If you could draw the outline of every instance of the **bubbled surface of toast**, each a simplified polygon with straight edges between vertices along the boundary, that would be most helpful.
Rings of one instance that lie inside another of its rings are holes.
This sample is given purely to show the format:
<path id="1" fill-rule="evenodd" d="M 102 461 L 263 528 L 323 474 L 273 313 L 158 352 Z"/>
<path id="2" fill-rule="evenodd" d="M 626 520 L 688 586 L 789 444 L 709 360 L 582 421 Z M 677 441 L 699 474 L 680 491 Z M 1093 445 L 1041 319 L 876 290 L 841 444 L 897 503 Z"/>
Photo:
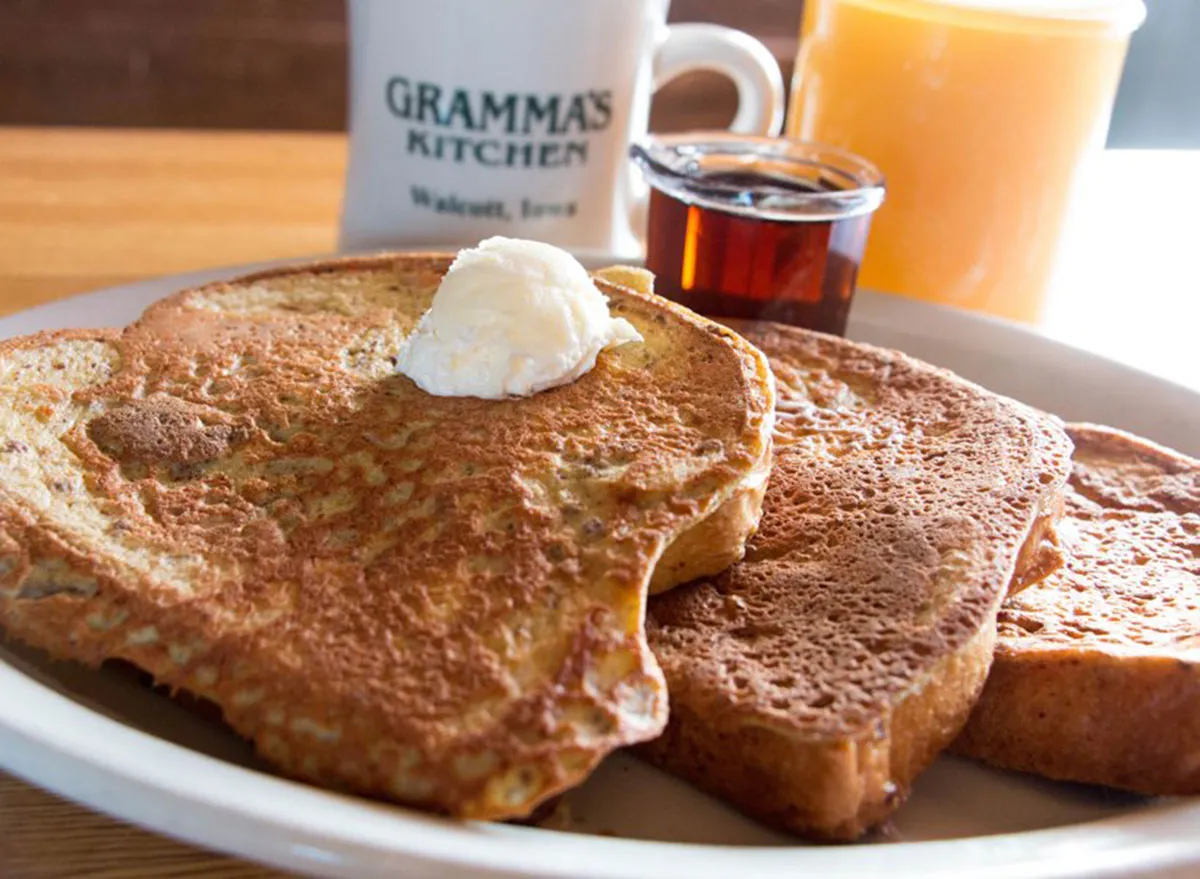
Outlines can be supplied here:
<path id="1" fill-rule="evenodd" d="M 1115 430 L 1085 425 L 1072 425 L 1067 429 L 1075 445 L 1073 470 L 1066 495 L 1066 515 L 1058 530 L 1067 564 L 1037 588 L 1021 592 L 1006 602 L 999 616 L 1000 651 L 1058 647 L 1095 648 L 1129 652 L 1173 650 L 1200 654 L 1200 462 Z"/>
<path id="2" fill-rule="evenodd" d="M 1074 465 L 1066 496 L 1066 516 L 1058 528 L 1066 564 L 1040 584 L 1009 599 L 1001 609 L 995 664 L 984 693 L 955 749 L 997 765 L 1062 779 L 1102 784 L 1153 794 L 1200 794 L 1200 461 L 1111 428 L 1072 424 L 1067 429 L 1075 444 Z"/>
<path id="3" fill-rule="evenodd" d="M 725 573 L 651 600 L 648 619 L 649 640 L 667 676 L 672 708 L 667 733 L 643 749 L 650 759 L 776 825 L 818 838 L 851 839 L 889 815 L 903 799 L 913 778 L 955 736 L 987 674 L 998 606 L 1011 581 L 1019 552 L 1038 521 L 1055 507 L 1069 468 L 1070 443 L 1054 420 L 896 352 L 889 352 L 776 324 L 730 323 L 769 356 L 778 386 L 775 460 L 760 525 L 743 561 Z"/>
<path id="4" fill-rule="evenodd" d="M 212 699 L 267 760 L 296 777 L 461 816 L 515 817 L 583 778 L 610 749 L 656 735 L 667 715 L 663 678 L 645 644 L 642 623 L 647 582 L 664 545 L 718 508 L 770 453 L 771 380 L 761 355 L 735 335 L 656 298 L 598 281 L 614 312 L 632 321 L 646 341 L 603 352 L 593 370 L 574 383 L 521 400 L 430 397 L 393 371 L 393 355 L 431 299 L 450 258 L 430 256 L 358 260 L 276 271 L 181 293 L 155 305 L 128 330 L 51 333 L 0 343 L 0 620 L 10 634 L 60 656 L 95 663 L 114 656 L 137 664 L 162 683 Z"/>

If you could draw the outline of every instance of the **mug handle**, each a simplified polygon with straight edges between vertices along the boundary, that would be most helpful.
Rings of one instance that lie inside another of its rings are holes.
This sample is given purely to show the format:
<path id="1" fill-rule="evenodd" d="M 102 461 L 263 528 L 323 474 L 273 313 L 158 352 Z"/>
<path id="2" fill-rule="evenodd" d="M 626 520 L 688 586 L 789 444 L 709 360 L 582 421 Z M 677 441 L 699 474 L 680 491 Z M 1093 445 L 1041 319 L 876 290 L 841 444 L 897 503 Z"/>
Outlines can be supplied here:
<path id="1" fill-rule="evenodd" d="M 653 63 L 653 87 L 655 91 L 677 76 L 696 70 L 714 70 L 728 76 L 735 84 L 738 94 L 738 109 L 729 129 L 735 133 L 777 136 L 781 129 L 785 106 L 783 78 L 778 63 L 764 44 L 744 32 L 718 25 L 695 23 L 670 25 L 665 30 L 665 37 L 658 46 Z M 628 163 L 626 176 L 629 229 L 644 251 L 648 201 L 648 190 L 633 165 Z"/>
<path id="2" fill-rule="evenodd" d="M 654 60 L 653 81 L 655 91 L 680 74 L 703 69 L 714 70 L 728 76 L 736 85 L 738 96 L 738 109 L 729 129 L 735 133 L 777 136 L 781 130 L 785 107 L 783 79 L 778 63 L 764 44 L 745 32 L 713 24 L 687 23 L 668 26 L 666 37 L 658 47 Z"/>

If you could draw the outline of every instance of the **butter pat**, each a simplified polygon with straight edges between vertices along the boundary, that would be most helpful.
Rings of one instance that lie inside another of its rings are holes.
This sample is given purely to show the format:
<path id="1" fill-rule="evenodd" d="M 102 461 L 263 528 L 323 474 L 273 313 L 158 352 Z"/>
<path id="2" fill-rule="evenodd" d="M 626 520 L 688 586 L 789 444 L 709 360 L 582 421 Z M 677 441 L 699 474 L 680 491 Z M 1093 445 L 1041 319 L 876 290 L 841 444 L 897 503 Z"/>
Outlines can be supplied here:
<path id="1" fill-rule="evenodd" d="M 396 369 L 428 393 L 439 396 L 469 396 L 491 399 L 526 396 L 574 381 L 593 368 L 600 350 L 643 339 L 628 321 L 610 316 L 607 302 L 581 264 L 560 248 L 539 242 L 493 237 L 459 253 L 441 282 L 430 307 L 400 347 Z"/>

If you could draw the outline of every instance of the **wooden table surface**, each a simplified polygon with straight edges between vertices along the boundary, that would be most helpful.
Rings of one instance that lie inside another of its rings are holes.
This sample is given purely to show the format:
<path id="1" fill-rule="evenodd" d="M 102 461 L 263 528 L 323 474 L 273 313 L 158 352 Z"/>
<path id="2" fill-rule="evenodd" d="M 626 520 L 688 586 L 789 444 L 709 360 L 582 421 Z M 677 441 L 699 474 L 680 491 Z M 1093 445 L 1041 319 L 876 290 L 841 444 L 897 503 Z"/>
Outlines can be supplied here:
<path id="1" fill-rule="evenodd" d="M 212 133 L 0 128 L 0 315 L 91 289 L 154 276 L 231 264 L 328 253 L 334 249 L 345 155 L 345 137 L 332 134 Z M 1195 217 L 1200 205 L 1200 153 L 1107 153 L 1094 167 L 1068 229 L 1061 267 L 1042 331 L 1193 386 L 1200 386 L 1200 359 L 1194 352 L 1200 322 L 1200 272 L 1196 267 Z M 0 773 L 0 878 L 53 879 L 60 877 L 266 877 L 280 874 L 239 861 L 209 854 L 119 823 L 60 800 Z"/>

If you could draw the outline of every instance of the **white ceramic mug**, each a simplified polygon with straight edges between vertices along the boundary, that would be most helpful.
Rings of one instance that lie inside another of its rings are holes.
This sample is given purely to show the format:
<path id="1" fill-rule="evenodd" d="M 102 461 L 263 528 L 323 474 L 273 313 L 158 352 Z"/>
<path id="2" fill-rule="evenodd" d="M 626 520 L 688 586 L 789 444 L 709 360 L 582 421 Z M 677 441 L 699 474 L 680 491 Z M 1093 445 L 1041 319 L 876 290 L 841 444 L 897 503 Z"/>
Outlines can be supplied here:
<path id="1" fill-rule="evenodd" d="M 711 69 L 728 75 L 738 87 L 739 108 L 731 127 L 737 132 L 777 135 L 784 110 L 782 78 L 773 56 L 760 42 L 737 30 L 705 24 L 666 25 L 669 0 L 349 0 L 351 47 L 350 151 L 341 228 L 341 246 L 347 250 L 409 245 L 471 243 L 492 234 L 534 238 L 570 248 L 630 256 L 638 254 L 644 188 L 627 159 L 628 144 L 646 133 L 651 92 L 672 78 L 690 70 Z"/>

